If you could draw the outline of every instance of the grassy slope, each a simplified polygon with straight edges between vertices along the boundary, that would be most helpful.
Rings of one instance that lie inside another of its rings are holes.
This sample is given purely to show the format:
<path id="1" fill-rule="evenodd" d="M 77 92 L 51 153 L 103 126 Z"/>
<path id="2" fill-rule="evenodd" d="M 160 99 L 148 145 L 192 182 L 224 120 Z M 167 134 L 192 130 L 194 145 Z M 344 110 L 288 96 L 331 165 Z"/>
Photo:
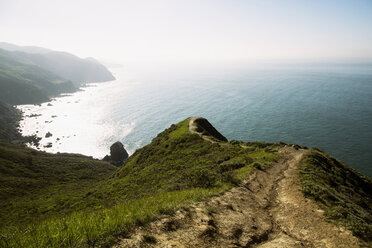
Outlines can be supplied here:
<path id="1" fill-rule="evenodd" d="M 17 104 L 36 103 L 48 100 L 48 96 L 55 95 L 64 92 L 73 92 L 75 89 L 71 82 L 60 77 L 55 74 L 35 65 L 25 57 L 20 56 L 23 54 L 7 51 L 0 49 L 0 100 L 12 104 Z"/>
<path id="2" fill-rule="evenodd" d="M 213 144 L 202 139 L 196 134 L 190 134 L 188 130 L 188 119 L 176 125 L 173 125 L 168 129 L 161 133 L 148 145 L 136 151 L 131 157 L 127 163 L 108 180 L 107 180 L 96 190 L 91 194 L 101 197 L 105 203 L 111 200 L 120 201 L 128 199 L 150 196 L 154 194 L 199 187 L 204 188 L 220 187 L 229 184 L 234 184 L 239 183 L 239 179 L 243 178 L 249 174 L 254 167 L 250 166 L 243 169 L 246 165 L 251 165 L 255 162 L 266 164 L 276 160 L 278 156 L 276 153 L 266 152 L 261 149 L 244 149 L 239 145 L 227 145 Z"/>
<path id="3" fill-rule="evenodd" d="M 277 160 L 279 154 L 274 150 L 276 145 L 257 143 L 232 142 L 219 145 L 205 141 L 197 135 L 188 133 L 188 119 L 160 133 L 149 145 L 136 151 L 126 164 L 105 180 L 100 182 L 89 191 L 84 191 L 74 199 L 75 205 L 70 205 L 68 199 L 64 205 L 66 214 L 69 208 L 74 213 L 61 217 L 59 213 L 60 208 L 55 208 L 55 214 L 38 213 L 44 220 L 35 222 L 31 225 L 11 225 L 3 228 L 3 246 L 40 247 L 83 247 L 100 243 L 106 243 L 116 236 L 125 233 L 134 225 L 150 221 L 164 213 L 170 213 L 176 209 L 215 194 L 221 193 L 239 182 L 257 168 L 263 167 Z M 54 192 L 48 196 L 54 199 L 63 198 L 67 193 L 55 190 L 49 191 L 52 187 L 48 187 L 48 192 Z M 35 193 L 28 196 L 23 196 L 27 199 L 35 197 Z M 243 149 L 241 145 L 248 146 Z M 49 213 L 53 213 L 53 207 Z"/>
<path id="4" fill-rule="evenodd" d="M 81 197 L 94 183 L 105 178 L 113 173 L 117 168 L 107 163 L 91 159 L 91 158 L 75 154 L 50 154 L 33 150 L 19 145 L 13 145 L 0 141 L 0 228 L 12 224 L 23 224 L 46 218 L 50 216 L 61 215 L 70 212 L 74 209 L 79 208 L 76 204 L 76 199 Z"/>
<path id="5" fill-rule="evenodd" d="M 278 159 L 277 149 L 282 144 L 250 143 L 237 141 L 215 144 L 205 141 L 197 135 L 188 133 L 188 119 L 171 127 L 158 135 L 150 144 L 136 151 L 127 163 L 113 173 L 114 168 L 106 168 L 107 164 L 78 155 L 57 154 L 51 155 L 16 146 L 0 144 L 0 165 L 6 163 L 5 168 L 0 169 L 1 188 L 1 196 L 6 202 L 1 207 L 2 222 L 6 224 L 0 230 L 0 247 L 83 247 L 108 244 L 118 236 L 126 233 L 135 225 L 139 225 L 155 219 L 165 213 L 171 213 L 176 209 L 225 191 L 241 181 L 257 168 L 263 168 Z M 370 243 L 371 231 L 371 180 L 359 174 L 341 162 L 317 150 L 312 150 L 305 156 L 299 171 L 300 178 L 305 196 L 314 198 L 324 208 L 331 220 L 344 225 L 365 241 Z M 24 225 L 24 217 L 29 224 Z"/>
<path id="6" fill-rule="evenodd" d="M 371 244 L 372 244 L 372 180 L 369 178 L 360 174 L 342 162 L 316 149 L 312 149 L 309 153 L 305 155 L 299 170 L 299 176 L 305 196 L 312 198 L 318 202 L 320 207 L 324 209 L 330 221 L 344 226 L 353 232 L 354 235 Z"/>

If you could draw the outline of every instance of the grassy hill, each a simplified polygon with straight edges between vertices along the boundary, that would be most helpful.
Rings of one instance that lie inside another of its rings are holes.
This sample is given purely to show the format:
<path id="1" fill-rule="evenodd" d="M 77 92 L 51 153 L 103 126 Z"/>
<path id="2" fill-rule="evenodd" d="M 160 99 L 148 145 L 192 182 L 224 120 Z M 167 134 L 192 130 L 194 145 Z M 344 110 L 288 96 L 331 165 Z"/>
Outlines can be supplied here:
<path id="1" fill-rule="evenodd" d="M 372 243 L 372 180 L 356 171 L 341 161 L 316 149 L 312 149 L 309 153 L 306 154 L 299 169 L 299 176 L 302 186 L 304 195 L 317 201 L 321 208 L 324 209 L 330 221 L 344 226 L 348 229 L 352 231 L 355 236 L 359 237 L 364 241 Z"/>
<path id="2" fill-rule="evenodd" d="M 20 145 L 14 145 L 0 141 L 0 226 L 5 226 L 16 223 L 22 224 L 56 215 L 62 215 L 80 207 L 75 206 L 76 200 L 81 198 L 85 191 L 88 191 L 93 184 L 111 175 L 117 169 L 114 166 L 79 154 L 49 154 L 44 152 L 40 152 Z"/>
<path id="3" fill-rule="evenodd" d="M 224 191 L 240 182 L 258 168 L 262 168 L 277 160 L 278 156 L 275 144 L 243 143 L 248 147 L 243 149 L 240 142 L 213 144 L 188 131 L 188 119 L 160 133 L 149 145 L 136 151 L 126 164 L 112 174 L 113 168 L 102 162 L 91 160 L 83 156 L 62 154 L 53 155 L 34 151 L 30 149 L 1 144 L 0 176 L 2 188 L 1 193 L 2 203 L 0 217 L 2 225 L 3 245 L 29 247 L 83 247 L 101 242 L 106 243 L 115 236 L 127 231 L 134 225 L 147 222 L 164 213 L 169 213 L 180 207 Z M 25 221 L 32 224 L 26 226 Z M 96 173 L 100 167 L 101 173 Z"/>
<path id="4" fill-rule="evenodd" d="M 122 167 L 116 168 L 108 164 L 81 155 L 65 154 L 51 154 L 35 151 L 24 147 L 0 143 L 0 210 L 0 247 L 88 247 L 109 245 L 119 235 L 125 235 L 134 227 L 156 219 L 165 214 L 171 214 L 176 210 L 225 191 L 237 185 L 255 170 L 264 170 L 279 159 L 278 149 L 286 144 L 281 143 L 277 144 L 235 141 L 222 141 L 217 137 L 204 137 L 211 134 L 199 127 L 203 136 L 189 131 L 189 118 L 157 135 L 150 144 L 136 151 Z M 299 170 L 300 179 L 305 195 L 314 199 L 327 211 L 330 217 L 349 228 L 359 237 L 367 241 L 370 232 L 371 200 L 371 180 L 361 175 L 342 163 L 316 150 L 312 150 L 305 157 Z M 359 229 L 347 226 L 355 222 Z"/>
<path id="5" fill-rule="evenodd" d="M 199 135 L 190 133 L 188 127 L 189 119 L 186 120 L 165 130 L 152 140 L 151 144 L 137 150 L 123 166 L 108 179 L 101 183 L 99 187 L 92 192 L 92 197 L 98 198 L 102 198 L 102 202 L 120 202 L 129 199 L 139 198 L 151 196 L 155 194 L 199 188 L 225 188 L 237 184 L 254 170 L 259 167 L 263 167 L 270 163 L 274 162 L 278 158 L 278 154 L 274 148 L 267 148 L 276 145 L 270 144 L 266 144 L 266 149 L 257 147 L 255 144 L 251 144 L 249 149 L 243 149 L 240 144 L 234 145 L 225 141 L 223 145 L 216 143 L 211 143 L 204 140 Z"/>
<path id="6" fill-rule="evenodd" d="M 0 100 L 12 104 L 16 104 L 37 103 L 47 101 L 49 96 L 57 95 L 63 92 L 71 92 L 75 91 L 75 88 L 71 82 L 53 73 L 33 64 L 28 60 L 19 54 L 14 52 L 10 52 L 0 49 Z"/>

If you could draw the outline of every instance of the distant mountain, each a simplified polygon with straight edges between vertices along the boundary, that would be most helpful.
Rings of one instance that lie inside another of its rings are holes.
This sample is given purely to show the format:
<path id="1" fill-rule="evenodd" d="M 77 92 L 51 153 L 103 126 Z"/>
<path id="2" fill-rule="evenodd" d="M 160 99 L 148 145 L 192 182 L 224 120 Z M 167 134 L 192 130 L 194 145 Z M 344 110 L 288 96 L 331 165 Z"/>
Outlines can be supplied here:
<path id="1" fill-rule="evenodd" d="M 12 44 L 0 42 L 0 48 L 17 53 L 19 57 L 21 57 L 30 63 L 40 67 L 68 80 L 72 81 L 75 86 L 78 87 L 86 83 L 110 81 L 116 79 L 115 78 L 108 69 L 96 60 L 92 58 L 83 59 L 69 53 L 54 51 L 48 49 L 30 46 L 19 46 Z"/>
<path id="2" fill-rule="evenodd" d="M 61 77 L 52 72 L 51 72 L 33 64 L 31 60 L 28 60 L 26 53 L 15 52 L 11 52 L 0 49 L 0 100 L 10 104 L 18 104 L 39 103 L 48 100 L 50 96 L 68 92 L 74 92 L 76 89 L 72 82 Z"/>
<path id="3" fill-rule="evenodd" d="M 33 46 L 20 46 L 9 43 L 4 42 L 0 42 L 0 48 L 9 51 L 20 51 L 28 53 L 41 54 L 52 52 L 53 51 L 45 48 L 44 48 Z"/>

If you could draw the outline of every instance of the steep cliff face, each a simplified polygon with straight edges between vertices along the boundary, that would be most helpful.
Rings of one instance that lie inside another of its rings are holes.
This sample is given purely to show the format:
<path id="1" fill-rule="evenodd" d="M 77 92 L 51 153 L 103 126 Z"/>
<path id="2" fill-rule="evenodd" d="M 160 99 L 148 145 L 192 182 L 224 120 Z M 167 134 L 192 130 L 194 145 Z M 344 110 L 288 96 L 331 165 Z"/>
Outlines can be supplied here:
<path id="1" fill-rule="evenodd" d="M 21 136 L 17 129 L 18 129 L 18 121 L 19 121 L 21 117 L 21 113 L 11 106 L 0 101 L 0 140 L 2 140 L 10 142 L 16 140 L 20 140 Z"/>

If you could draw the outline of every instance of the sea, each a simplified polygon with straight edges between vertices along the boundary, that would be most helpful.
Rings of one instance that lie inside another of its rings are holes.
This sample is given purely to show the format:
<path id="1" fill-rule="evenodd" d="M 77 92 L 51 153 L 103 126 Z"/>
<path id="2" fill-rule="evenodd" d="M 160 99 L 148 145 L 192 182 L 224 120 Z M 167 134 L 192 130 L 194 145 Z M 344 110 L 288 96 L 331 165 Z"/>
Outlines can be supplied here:
<path id="1" fill-rule="evenodd" d="M 108 154 L 110 145 L 120 140 L 130 154 L 149 143 L 159 133 L 171 125 L 191 116 L 201 116 L 206 118 L 226 137 L 231 140 L 296 143 L 308 147 L 316 147 L 342 160 L 360 172 L 372 177 L 372 61 L 349 61 L 285 62 L 271 61 L 270 62 L 217 64 L 211 65 L 203 63 L 186 66 L 173 65 L 125 66 L 110 69 L 117 79 L 109 82 L 88 84 L 75 93 L 58 96 L 45 103 L 38 105 L 18 105 L 25 115 L 20 125 L 23 135 L 36 135 L 42 138 L 38 149 L 54 153 L 59 152 L 80 153 L 97 158 L 101 158 Z M 48 132 L 52 135 L 46 138 Z"/>

